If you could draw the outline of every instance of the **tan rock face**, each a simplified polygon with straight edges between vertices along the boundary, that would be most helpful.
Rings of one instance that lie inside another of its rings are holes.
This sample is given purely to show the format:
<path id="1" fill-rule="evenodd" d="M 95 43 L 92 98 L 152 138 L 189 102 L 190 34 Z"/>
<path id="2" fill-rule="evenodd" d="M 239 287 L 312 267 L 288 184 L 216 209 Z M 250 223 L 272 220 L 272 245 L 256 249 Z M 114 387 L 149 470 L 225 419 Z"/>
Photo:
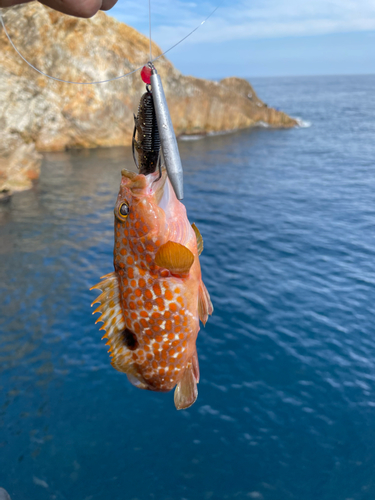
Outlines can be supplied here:
<path id="1" fill-rule="evenodd" d="M 31 177 L 37 177 L 40 159 L 37 151 L 52 151 L 70 148 L 85 148 L 130 145 L 134 123 L 132 114 L 137 111 L 139 99 L 145 89 L 138 72 L 114 82 L 97 85 L 74 85 L 53 81 L 40 75 L 26 65 L 10 45 L 4 34 L 0 32 L 0 135 L 0 191 L 5 184 L 19 190 L 29 187 Z M 133 70 L 148 61 L 149 40 L 132 28 L 121 23 L 101 12 L 89 20 L 72 18 L 55 12 L 36 2 L 4 10 L 5 23 L 14 42 L 26 59 L 46 73 L 66 80 L 87 82 L 112 78 Z M 276 127 L 292 127 L 298 124 L 285 114 L 267 107 L 257 96 L 248 81 L 236 78 L 228 78 L 218 83 L 182 75 L 166 58 L 162 57 L 155 64 L 162 79 L 176 135 L 204 133 L 250 127 L 261 121 Z M 160 55 L 160 49 L 154 43 L 153 54 Z M 23 173 L 27 181 L 20 182 Z"/>

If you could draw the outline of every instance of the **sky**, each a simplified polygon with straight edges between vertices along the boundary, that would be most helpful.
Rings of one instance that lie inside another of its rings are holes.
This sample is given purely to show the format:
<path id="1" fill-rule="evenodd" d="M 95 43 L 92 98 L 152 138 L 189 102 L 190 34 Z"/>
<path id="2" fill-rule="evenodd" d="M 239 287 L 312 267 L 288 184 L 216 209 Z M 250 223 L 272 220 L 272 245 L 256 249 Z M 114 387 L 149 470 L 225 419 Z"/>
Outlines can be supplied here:
<path id="1" fill-rule="evenodd" d="M 375 73 L 375 0 L 217 0 L 197 2 L 185 0 L 151 0 L 152 38 L 165 51 L 195 28 L 219 6 L 212 16 L 186 40 L 166 55 L 182 73 L 199 77 L 218 79 L 228 76 L 246 77 L 342 74 L 364 74 Z M 110 15 L 148 35 L 148 0 L 119 0 L 117 5 L 110 11 Z"/>

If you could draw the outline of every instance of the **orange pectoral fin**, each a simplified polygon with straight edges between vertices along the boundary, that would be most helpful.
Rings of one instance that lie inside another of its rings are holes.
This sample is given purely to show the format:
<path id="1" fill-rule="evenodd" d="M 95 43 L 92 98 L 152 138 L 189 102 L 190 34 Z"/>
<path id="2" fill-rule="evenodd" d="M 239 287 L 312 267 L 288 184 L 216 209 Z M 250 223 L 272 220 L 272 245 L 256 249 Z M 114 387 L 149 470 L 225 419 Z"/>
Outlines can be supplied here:
<path id="1" fill-rule="evenodd" d="M 157 252 L 155 258 L 155 262 L 157 266 L 168 269 L 173 274 L 188 274 L 194 261 L 194 255 L 188 248 L 181 244 L 171 241 L 169 241 L 162 245 Z"/>
<path id="2" fill-rule="evenodd" d="M 199 317 L 203 324 L 205 325 L 208 319 L 208 315 L 212 315 L 214 309 L 208 292 L 202 280 L 198 291 L 198 311 Z"/>
<path id="3" fill-rule="evenodd" d="M 197 398 L 198 394 L 197 386 L 197 382 L 194 374 L 194 370 L 191 362 L 189 362 L 186 368 L 182 378 L 178 384 L 175 390 L 174 397 L 174 402 L 177 410 L 186 409 L 193 405 Z"/>

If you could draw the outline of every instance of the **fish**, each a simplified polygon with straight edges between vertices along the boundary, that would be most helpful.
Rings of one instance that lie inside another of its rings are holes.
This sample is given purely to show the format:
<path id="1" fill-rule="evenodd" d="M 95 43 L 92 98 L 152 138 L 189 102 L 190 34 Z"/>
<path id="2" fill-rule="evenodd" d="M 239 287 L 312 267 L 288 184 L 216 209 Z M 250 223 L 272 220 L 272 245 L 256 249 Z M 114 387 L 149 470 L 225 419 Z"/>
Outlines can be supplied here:
<path id="1" fill-rule="evenodd" d="M 177 199 L 165 168 L 146 175 L 122 169 L 120 188 L 114 210 L 115 222 L 114 272 L 102 277 L 100 282 L 92 288 L 102 291 L 92 305 L 100 303 L 94 313 L 100 313 L 99 321 L 103 322 L 101 329 L 106 332 L 103 338 L 107 339 L 112 366 L 117 370 L 125 373 L 132 384 L 139 388 L 154 391 L 167 392 L 175 388 L 174 401 L 177 410 L 189 408 L 196 400 L 198 395 L 199 369 L 196 341 L 201 322 L 205 325 L 213 310 L 211 299 L 202 279 L 199 257 L 203 249 L 203 240 L 197 227 L 188 221 L 185 206 Z"/>

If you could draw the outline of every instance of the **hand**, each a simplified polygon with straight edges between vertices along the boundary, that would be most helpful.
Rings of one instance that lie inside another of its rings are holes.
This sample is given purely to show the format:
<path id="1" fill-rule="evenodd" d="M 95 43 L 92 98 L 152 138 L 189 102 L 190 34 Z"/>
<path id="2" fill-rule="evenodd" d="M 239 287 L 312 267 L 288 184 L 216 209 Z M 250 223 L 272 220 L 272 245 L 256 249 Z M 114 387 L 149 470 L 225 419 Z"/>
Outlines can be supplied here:
<path id="1" fill-rule="evenodd" d="M 117 2 L 117 0 L 40 0 L 40 3 L 66 14 L 78 17 L 89 18 L 95 15 L 100 10 L 110 10 Z M 32 0 L 0 0 L 0 7 L 8 7 L 29 2 Z"/>

